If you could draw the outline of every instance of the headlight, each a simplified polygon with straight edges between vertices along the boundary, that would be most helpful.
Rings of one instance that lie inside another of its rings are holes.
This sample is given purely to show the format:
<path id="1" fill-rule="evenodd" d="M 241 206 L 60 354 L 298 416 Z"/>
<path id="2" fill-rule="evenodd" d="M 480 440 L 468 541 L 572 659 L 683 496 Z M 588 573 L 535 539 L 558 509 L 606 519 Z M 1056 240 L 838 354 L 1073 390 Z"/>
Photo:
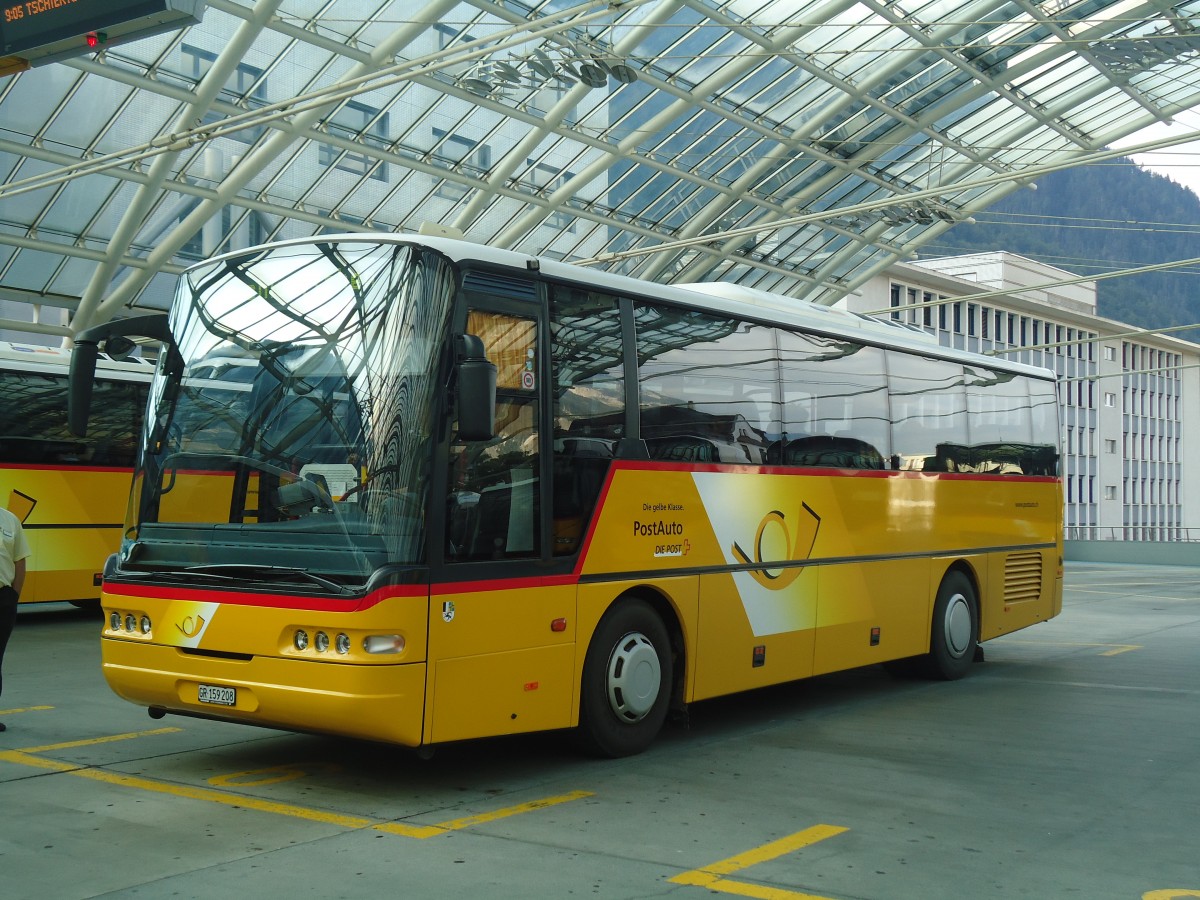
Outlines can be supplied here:
<path id="1" fill-rule="evenodd" d="M 114 611 L 110 613 L 110 630 L 117 631 L 121 630 L 122 621 L 121 614 L 118 612 Z"/>
<path id="2" fill-rule="evenodd" d="M 340 654 L 344 655 L 349 653 L 351 642 L 349 636 L 344 633 L 339 633 L 335 640 L 336 651 Z"/>
<path id="3" fill-rule="evenodd" d="M 151 630 L 151 621 L 148 616 L 142 614 L 140 621 L 140 629 L 143 634 L 149 634 Z"/>
<path id="4" fill-rule="evenodd" d="M 306 650 L 309 645 L 309 637 L 306 631 L 300 629 L 295 632 L 293 640 L 294 645 L 297 650 L 302 651 Z"/>
<path id="5" fill-rule="evenodd" d="M 330 640 L 327 634 L 322 631 L 318 631 L 315 636 L 315 648 L 318 653 L 325 653 L 329 648 Z"/>
<path id="6" fill-rule="evenodd" d="M 124 622 L 126 632 L 132 633 L 136 630 L 137 624 L 137 620 L 133 614 L 126 614 Z"/>

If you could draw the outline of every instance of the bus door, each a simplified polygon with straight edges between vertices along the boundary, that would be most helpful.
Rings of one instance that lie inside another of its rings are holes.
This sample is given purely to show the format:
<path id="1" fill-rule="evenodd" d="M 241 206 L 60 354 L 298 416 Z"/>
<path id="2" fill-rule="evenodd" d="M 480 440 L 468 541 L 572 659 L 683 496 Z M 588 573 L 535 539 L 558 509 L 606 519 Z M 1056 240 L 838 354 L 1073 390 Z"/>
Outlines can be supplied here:
<path id="1" fill-rule="evenodd" d="M 550 548 L 543 436 L 545 425 L 543 375 L 549 368 L 540 351 L 545 342 L 540 308 L 529 284 L 533 302 L 482 304 L 468 312 L 465 331 L 482 339 L 488 359 L 498 367 L 495 437 L 484 441 L 461 440 L 452 424 L 445 484 L 444 580 L 432 585 L 426 734 L 436 743 L 482 736 L 566 727 L 570 722 L 573 696 L 575 584 L 548 576 Z"/>

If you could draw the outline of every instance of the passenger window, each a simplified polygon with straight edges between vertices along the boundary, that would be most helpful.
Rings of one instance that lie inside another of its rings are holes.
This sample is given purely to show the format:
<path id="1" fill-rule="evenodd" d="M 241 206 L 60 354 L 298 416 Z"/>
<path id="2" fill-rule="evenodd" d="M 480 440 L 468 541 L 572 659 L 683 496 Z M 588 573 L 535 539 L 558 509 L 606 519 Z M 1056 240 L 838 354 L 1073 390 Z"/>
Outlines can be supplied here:
<path id="1" fill-rule="evenodd" d="M 783 397 L 783 439 L 773 458 L 782 465 L 885 469 L 889 446 L 888 392 L 882 350 L 842 339 L 780 331 L 781 362 L 780 369 Z"/>
<path id="2" fill-rule="evenodd" d="M 1053 437 L 1057 430 L 1057 417 L 1052 383 L 1036 382 L 1013 373 L 968 366 L 965 370 L 971 457 L 969 471 L 985 474 L 1025 474 L 1052 475 L 1057 473 L 1057 454 Z"/>
<path id="3" fill-rule="evenodd" d="M 551 313 L 553 392 L 553 476 L 552 493 L 554 555 L 568 555 L 576 551 L 592 514 L 620 438 L 624 436 L 625 410 L 622 327 L 617 299 L 606 294 L 557 286 L 552 292 Z"/>
<path id="4" fill-rule="evenodd" d="M 892 425 L 893 468 L 915 471 L 938 472 L 970 471 L 963 368 L 960 364 L 897 352 L 888 352 Z"/>
<path id="5" fill-rule="evenodd" d="M 767 462 L 767 449 L 779 436 L 778 359 L 774 328 L 663 306 L 640 305 L 635 308 L 641 428 L 651 459 L 719 463 L 762 464 Z"/>

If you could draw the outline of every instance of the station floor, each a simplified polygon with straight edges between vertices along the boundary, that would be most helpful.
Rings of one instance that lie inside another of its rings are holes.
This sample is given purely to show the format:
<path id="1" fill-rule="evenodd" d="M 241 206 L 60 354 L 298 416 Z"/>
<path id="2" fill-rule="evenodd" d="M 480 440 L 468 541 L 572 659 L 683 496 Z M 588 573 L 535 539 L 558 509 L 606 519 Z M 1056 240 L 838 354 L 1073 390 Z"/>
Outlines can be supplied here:
<path id="1" fill-rule="evenodd" d="M 558 735 L 475 742 L 443 748 L 429 761 L 395 748 L 173 717 L 157 721 L 111 694 L 99 674 L 99 616 L 65 608 L 22 609 L 6 662 L 0 738 L 0 898 L 226 898 L 232 896 L 470 898 L 698 898 L 725 895 L 782 900 L 930 900 L 938 898 L 1060 898 L 1168 900 L 1200 896 L 1200 562 L 1197 568 L 1068 563 L 1063 614 L 1053 621 L 986 644 L 986 659 L 959 683 L 902 680 L 870 668 L 692 706 L 689 725 L 672 725 L 644 755 L 616 761 L 583 759 Z"/>

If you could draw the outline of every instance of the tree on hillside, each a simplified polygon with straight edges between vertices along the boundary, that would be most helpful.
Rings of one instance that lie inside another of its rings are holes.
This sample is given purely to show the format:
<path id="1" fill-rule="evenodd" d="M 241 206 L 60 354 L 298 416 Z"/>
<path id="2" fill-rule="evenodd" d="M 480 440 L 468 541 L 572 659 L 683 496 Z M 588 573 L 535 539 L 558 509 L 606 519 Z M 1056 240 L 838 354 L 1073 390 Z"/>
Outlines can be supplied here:
<path id="1" fill-rule="evenodd" d="M 976 224 L 958 224 L 920 252 L 927 257 L 1006 249 L 1080 275 L 1096 275 L 1117 270 L 1200 257 L 1200 197 L 1168 178 L 1141 169 L 1125 158 L 1106 163 L 1063 170 L 1039 180 L 1036 190 L 1020 190 L 976 216 Z M 1098 312 L 1103 316 L 1150 329 L 1200 321 L 1200 265 L 1099 281 L 1097 285 Z M 1200 341 L 1199 331 L 1177 333 L 1182 337 Z"/>

